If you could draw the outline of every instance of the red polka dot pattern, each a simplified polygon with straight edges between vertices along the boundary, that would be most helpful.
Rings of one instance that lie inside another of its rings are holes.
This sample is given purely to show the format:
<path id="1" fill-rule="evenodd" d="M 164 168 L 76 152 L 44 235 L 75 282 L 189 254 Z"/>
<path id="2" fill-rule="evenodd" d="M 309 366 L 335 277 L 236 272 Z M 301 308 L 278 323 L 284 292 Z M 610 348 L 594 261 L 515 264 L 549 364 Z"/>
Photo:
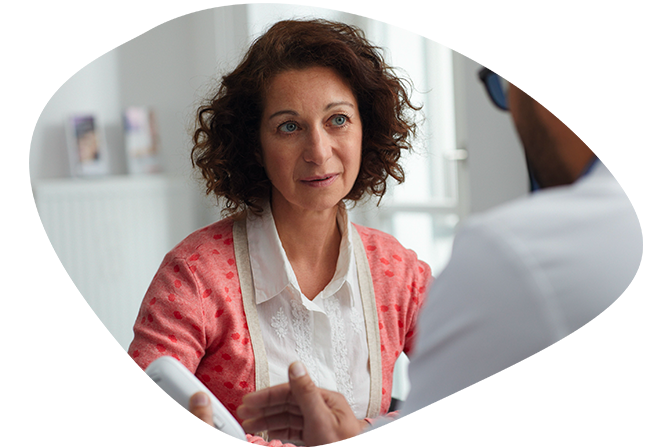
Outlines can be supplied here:
<path id="1" fill-rule="evenodd" d="M 160 355 L 171 355 L 186 365 L 224 404 L 237 417 L 235 411 L 245 394 L 255 390 L 255 364 L 242 301 L 232 236 L 232 221 L 223 220 L 194 233 L 179 244 L 165 257 L 142 303 L 140 314 L 134 327 L 135 339 L 129 349 L 130 356 L 143 368 Z M 392 372 L 397 354 L 410 349 L 414 339 L 417 312 L 424 300 L 430 269 L 390 236 L 375 230 L 357 226 L 370 265 L 377 303 L 382 369 L 382 389 L 381 410 L 386 411 L 390 402 L 390 393 L 385 392 L 392 388 Z"/>
<path id="2" fill-rule="evenodd" d="M 382 358 L 382 377 L 384 384 L 382 408 L 390 403 L 390 395 L 384 391 L 392 388 L 392 369 L 396 359 L 402 351 L 409 351 L 412 345 L 417 314 L 423 302 L 424 294 L 430 278 L 430 268 L 424 263 L 417 260 L 413 252 L 405 249 L 392 237 L 375 230 L 357 226 L 365 246 L 373 277 L 373 283 L 378 303 L 378 311 Z M 385 296 L 377 293 L 378 290 L 386 291 Z M 373 243 L 376 239 L 381 243 Z"/>

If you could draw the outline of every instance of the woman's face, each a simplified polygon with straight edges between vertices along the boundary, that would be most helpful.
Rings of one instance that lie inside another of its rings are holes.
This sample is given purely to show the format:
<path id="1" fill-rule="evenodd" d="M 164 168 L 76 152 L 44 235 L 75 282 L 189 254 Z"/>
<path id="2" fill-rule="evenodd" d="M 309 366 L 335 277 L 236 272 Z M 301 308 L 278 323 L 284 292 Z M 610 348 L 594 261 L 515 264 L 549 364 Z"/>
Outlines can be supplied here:
<path id="1" fill-rule="evenodd" d="M 273 208 L 288 206 L 296 210 L 321 211 L 335 207 L 349 193 L 355 182 L 360 168 L 362 137 L 362 125 L 355 96 L 344 80 L 332 69 L 321 67 L 285 71 L 275 76 L 266 93 L 260 129 L 260 136 L 263 165 L 272 184 L 272 200 Z"/>

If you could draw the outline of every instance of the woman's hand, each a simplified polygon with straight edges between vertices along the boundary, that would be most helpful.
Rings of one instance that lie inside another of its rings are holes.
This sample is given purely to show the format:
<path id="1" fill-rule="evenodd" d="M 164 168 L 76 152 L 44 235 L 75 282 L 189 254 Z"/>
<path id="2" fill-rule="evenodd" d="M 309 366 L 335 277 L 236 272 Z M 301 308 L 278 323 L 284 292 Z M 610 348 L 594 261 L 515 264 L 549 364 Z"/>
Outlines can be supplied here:
<path id="1" fill-rule="evenodd" d="M 202 392 L 198 392 L 191 396 L 189 406 L 189 411 L 197 417 L 213 427 L 213 418 L 212 409 L 208 395 Z"/>
<path id="2" fill-rule="evenodd" d="M 246 395 L 241 406 L 237 410 L 238 416 L 244 420 L 242 426 L 247 433 L 266 431 L 271 439 L 281 439 L 300 440 L 310 447 L 346 439 L 361 433 L 368 425 L 365 421 L 357 419 L 342 394 L 315 387 L 301 362 L 294 362 L 289 369 L 289 383 L 268 388 Z"/>

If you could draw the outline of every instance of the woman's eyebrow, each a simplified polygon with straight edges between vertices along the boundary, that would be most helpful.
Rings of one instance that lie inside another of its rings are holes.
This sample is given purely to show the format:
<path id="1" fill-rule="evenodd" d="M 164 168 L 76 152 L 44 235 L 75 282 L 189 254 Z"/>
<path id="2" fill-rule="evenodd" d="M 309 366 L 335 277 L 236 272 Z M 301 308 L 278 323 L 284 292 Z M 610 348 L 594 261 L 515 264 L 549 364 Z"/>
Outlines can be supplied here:
<path id="1" fill-rule="evenodd" d="M 354 104 L 348 101 L 338 101 L 334 102 L 328 104 L 323 110 L 326 111 L 339 106 L 347 106 L 354 109 Z M 280 110 L 270 115 L 268 119 L 272 119 L 277 116 L 282 115 L 289 115 L 296 116 L 300 115 L 294 110 L 288 109 L 286 110 Z"/>
<path id="2" fill-rule="evenodd" d="M 277 116 L 286 114 L 294 116 L 298 116 L 298 114 L 296 111 L 292 110 L 280 110 L 270 115 L 268 119 L 270 120 L 271 119 Z"/>
<path id="3" fill-rule="evenodd" d="M 344 101 L 337 101 L 339 102 L 334 102 L 327 105 L 324 110 L 326 111 L 332 108 L 337 107 L 343 105 L 348 106 L 352 108 L 354 108 L 354 104 L 350 103 L 352 102 Z"/>

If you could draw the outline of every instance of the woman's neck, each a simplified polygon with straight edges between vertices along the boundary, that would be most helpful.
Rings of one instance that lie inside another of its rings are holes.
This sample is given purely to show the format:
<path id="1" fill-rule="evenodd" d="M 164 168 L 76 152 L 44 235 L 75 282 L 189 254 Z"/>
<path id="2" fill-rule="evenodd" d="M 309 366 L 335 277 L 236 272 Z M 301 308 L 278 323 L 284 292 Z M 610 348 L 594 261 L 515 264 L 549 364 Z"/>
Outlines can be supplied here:
<path id="1" fill-rule="evenodd" d="M 299 210 L 291 206 L 284 206 L 280 203 L 272 203 L 271 209 L 280 240 L 295 273 L 302 291 L 308 299 L 313 299 L 330 281 L 334 275 L 338 259 L 341 236 L 337 223 L 338 206 L 331 209 L 321 211 Z"/>

